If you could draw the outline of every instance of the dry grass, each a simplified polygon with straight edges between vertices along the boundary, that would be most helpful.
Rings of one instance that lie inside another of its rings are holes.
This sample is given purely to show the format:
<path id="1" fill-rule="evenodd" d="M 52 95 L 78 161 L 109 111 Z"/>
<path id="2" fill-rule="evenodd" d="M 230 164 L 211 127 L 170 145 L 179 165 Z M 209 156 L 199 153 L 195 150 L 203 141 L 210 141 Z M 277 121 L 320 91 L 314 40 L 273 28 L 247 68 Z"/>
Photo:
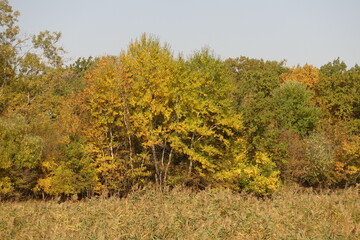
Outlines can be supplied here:
<path id="1" fill-rule="evenodd" d="M 277 194 L 271 199 L 263 200 L 247 195 L 234 194 L 227 190 L 209 190 L 196 193 L 186 190 L 177 189 L 166 194 L 159 194 L 152 190 L 147 190 L 135 192 L 125 199 L 112 198 L 108 199 L 88 199 L 84 201 L 70 201 L 59 204 L 54 201 L 0 202 L 0 239 L 140 239 L 360 239 L 360 221 L 359 194 L 358 189 L 350 189 L 342 191 L 324 193 L 302 192 L 297 192 L 293 190 L 284 190 Z"/>

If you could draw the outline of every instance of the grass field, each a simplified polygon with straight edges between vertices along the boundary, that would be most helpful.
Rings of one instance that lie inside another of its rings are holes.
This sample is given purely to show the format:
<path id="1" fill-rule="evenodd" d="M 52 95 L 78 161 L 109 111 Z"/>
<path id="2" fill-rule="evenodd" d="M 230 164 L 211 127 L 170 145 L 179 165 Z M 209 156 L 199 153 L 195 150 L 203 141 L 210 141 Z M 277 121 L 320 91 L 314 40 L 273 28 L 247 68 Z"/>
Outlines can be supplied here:
<path id="1" fill-rule="evenodd" d="M 125 199 L 112 198 L 106 199 L 90 199 L 79 201 L 70 201 L 62 203 L 50 201 L 0 202 L 0 239 L 148 239 L 360 239 L 360 216 L 359 189 L 353 188 L 339 191 L 316 193 L 308 191 L 283 190 L 274 195 L 272 199 L 260 199 L 247 195 L 233 193 L 227 190 L 207 190 L 199 192 L 193 192 L 185 189 L 177 189 L 165 194 L 160 194 L 150 189 L 135 192 Z"/>

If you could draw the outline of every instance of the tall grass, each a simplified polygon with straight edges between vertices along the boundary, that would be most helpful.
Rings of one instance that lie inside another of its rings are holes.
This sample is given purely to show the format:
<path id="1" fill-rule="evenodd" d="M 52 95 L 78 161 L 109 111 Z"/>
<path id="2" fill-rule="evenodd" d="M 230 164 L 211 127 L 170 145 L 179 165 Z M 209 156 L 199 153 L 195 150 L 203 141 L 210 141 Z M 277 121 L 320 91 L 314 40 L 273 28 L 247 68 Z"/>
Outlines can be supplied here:
<path id="1" fill-rule="evenodd" d="M 0 202 L 0 239 L 133 239 L 360 239 L 360 214 L 358 189 L 354 188 L 340 191 L 319 193 L 309 192 L 298 192 L 294 190 L 284 190 L 274 195 L 272 199 L 259 199 L 249 195 L 236 194 L 226 190 L 208 190 L 196 192 L 186 189 L 176 189 L 164 194 L 160 194 L 151 189 L 136 191 L 126 198 L 90 199 L 60 203 L 52 201 Z"/>

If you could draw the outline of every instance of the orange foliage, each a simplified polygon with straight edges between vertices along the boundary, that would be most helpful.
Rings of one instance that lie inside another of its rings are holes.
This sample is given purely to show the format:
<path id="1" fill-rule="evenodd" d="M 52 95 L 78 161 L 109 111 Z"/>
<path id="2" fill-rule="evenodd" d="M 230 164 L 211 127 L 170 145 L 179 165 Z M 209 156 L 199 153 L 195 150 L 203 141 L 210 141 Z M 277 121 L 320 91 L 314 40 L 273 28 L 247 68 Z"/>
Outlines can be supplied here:
<path id="1" fill-rule="evenodd" d="M 307 64 L 302 67 L 297 67 L 289 68 L 289 73 L 284 73 L 280 75 L 280 77 L 281 81 L 285 82 L 291 80 L 300 82 L 306 85 L 310 88 L 313 88 L 314 84 L 319 81 L 319 70 L 315 67 Z"/>

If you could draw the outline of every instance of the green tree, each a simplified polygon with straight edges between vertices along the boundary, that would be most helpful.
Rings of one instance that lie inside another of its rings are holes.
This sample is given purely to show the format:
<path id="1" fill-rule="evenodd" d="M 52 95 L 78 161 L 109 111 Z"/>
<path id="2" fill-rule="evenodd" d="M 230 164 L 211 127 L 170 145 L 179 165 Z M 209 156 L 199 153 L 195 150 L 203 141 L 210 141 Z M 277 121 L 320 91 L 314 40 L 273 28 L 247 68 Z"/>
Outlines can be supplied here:
<path id="1" fill-rule="evenodd" d="M 304 167 L 306 168 L 306 173 L 302 179 L 303 183 L 312 186 L 321 186 L 332 185 L 336 179 L 333 179 L 332 172 L 335 161 L 333 149 L 330 141 L 325 137 L 320 134 L 316 133 L 311 135 L 305 139 L 306 146 L 305 157 L 307 163 Z"/>
<path id="2" fill-rule="evenodd" d="M 273 97 L 272 100 L 273 104 L 272 108 L 272 112 L 279 128 L 283 129 L 292 130 L 297 133 L 304 135 L 308 133 L 313 130 L 316 126 L 318 121 L 320 112 L 316 107 L 311 105 L 311 92 L 306 89 L 306 85 L 295 81 L 287 81 L 282 85 L 278 88 L 274 89 L 272 93 Z"/>
<path id="3" fill-rule="evenodd" d="M 346 64 L 338 59 L 325 65 L 320 68 L 320 80 L 315 86 L 316 93 L 318 104 L 332 116 L 336 118 L 345 120 L 358 119 L 360 118 L 359 112 L 360 106 L 360 85 L 359 81 L 360 75 L 360 67 L 356 65 L 356 66 L 348 70 Z"/>
<path id="4" fill-rule="evenodd" d="M 269 61 L 241 57 L 239 58 L 225 60 L 235 80 L 236 86 L 236 91 L 235 96 L 238 112 L 243 115 L 244 125 L 244 136 L 248 144 L 248 151 L 250 156 L 255 157 L 257 152 L 267 153 L 272 160 L 278 163 L 283 161 L 285 156 L 285 148 L 284 144 L 278 141 L 281 132 L 276 127 L 276 123 L 273 116 L 272 101 L 272 94 L 273 90 L 279 87 L 281 82 L 280 76 L 288 71 L 284 66 L 285 62 Z"/>
<path id="5" fill-rule="evenodd" d="M 23 117 L 15 116 L 7 118 L 0 118 L 0 152 L 1 156 L 0 161 L 0 194 L 7 194 L 18 195 L 18 196 L 31 194 L 32 188 L 35 187 L 36 181 L 40 174 L 39 167 L 43 158 L 44 146 L 42 137 L 31 134 L 31 126 L 27 123 Z"/>

